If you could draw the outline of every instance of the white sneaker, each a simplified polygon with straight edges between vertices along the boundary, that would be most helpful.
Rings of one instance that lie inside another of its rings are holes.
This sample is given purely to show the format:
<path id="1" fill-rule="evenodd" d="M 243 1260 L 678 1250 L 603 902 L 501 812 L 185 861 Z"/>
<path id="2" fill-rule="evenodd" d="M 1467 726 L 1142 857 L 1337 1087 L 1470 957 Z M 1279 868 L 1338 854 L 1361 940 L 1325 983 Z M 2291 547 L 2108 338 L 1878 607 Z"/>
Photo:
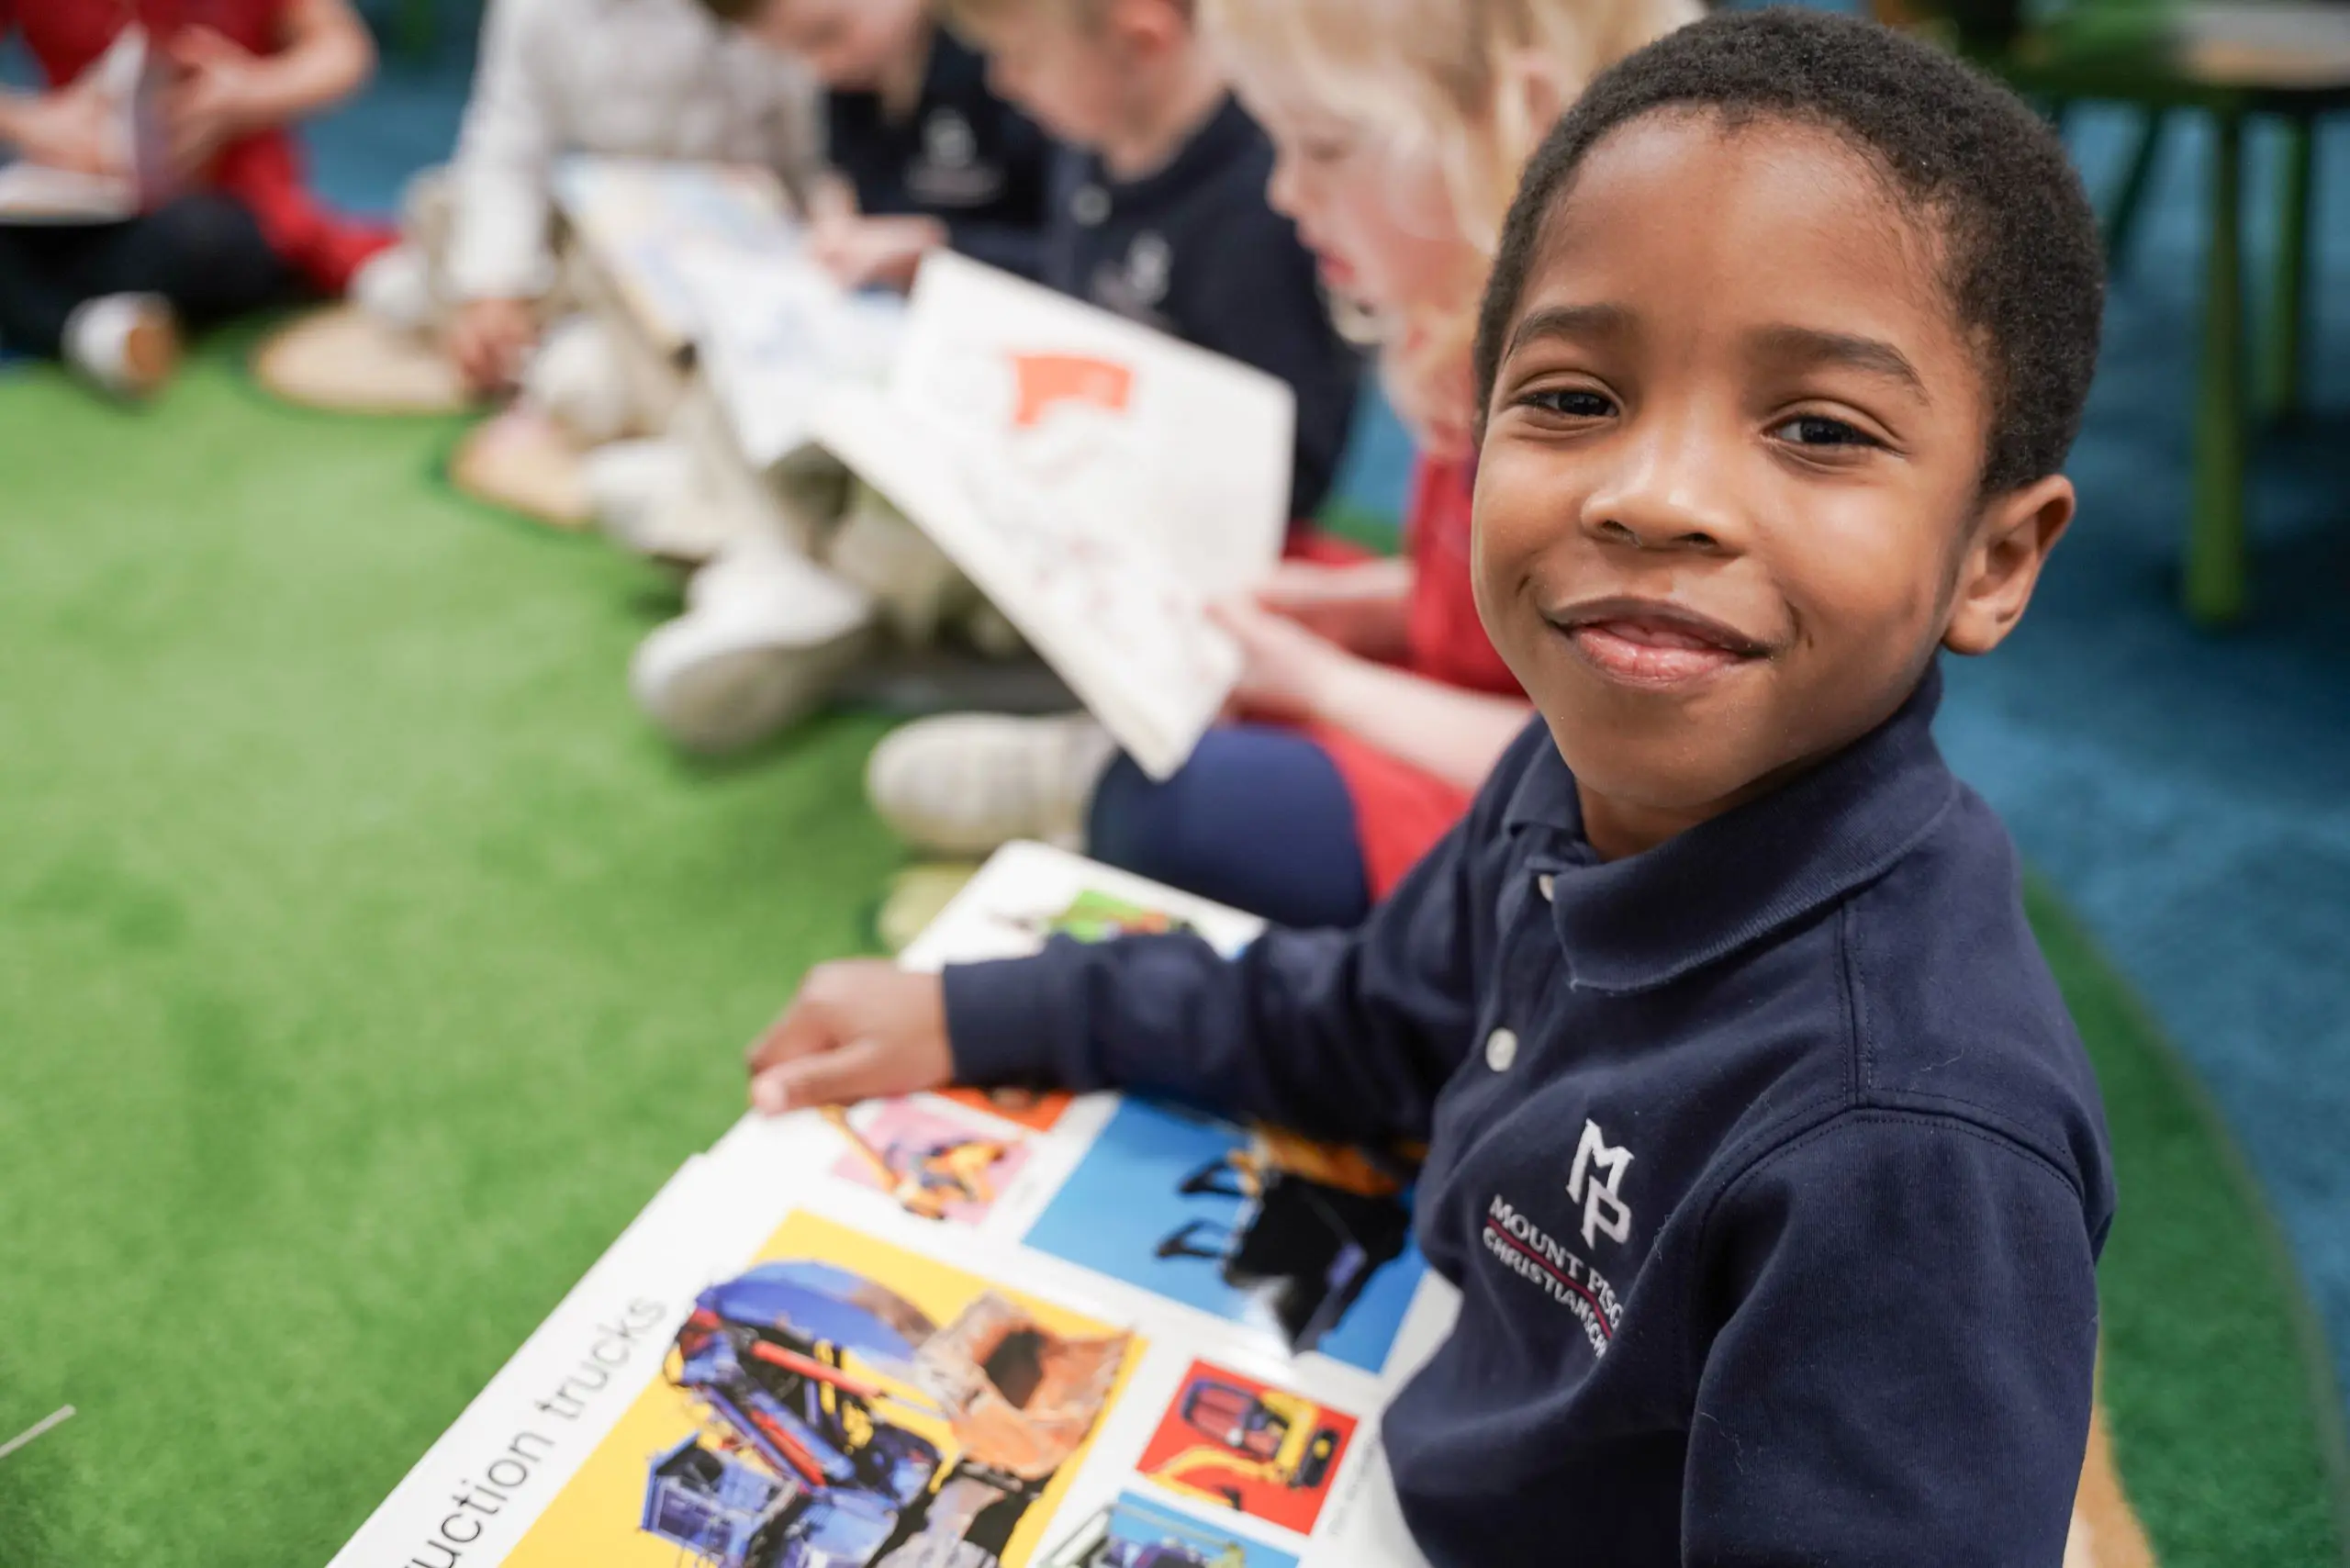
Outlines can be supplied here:
<path id="1" fill-rule="evenodd" d="M 400 243 L 372 256 L 352 276 L 347 289 L 347 298 L 378 323 L 398 331 L 422 335 L 431 330 L 436 313 L 429 262 L 422 251 L 411 244 Z"/>
<path id="2" fill-rule="evenodd" d="M 867 796 L 877 812 L 909 846 L 940 855 L 981 856 L 1014 839 L 1034 838 L 1072 848 L 1081 846 L 1085 821 L 1096 785 L 1117 753 L 1116 744 L 1098 722 L 1082 713 L 1044 718 L 957 715 L 919 721 L 890 734 L 874 750 L 867 770 Z"/>
<path id="3" fill-rule="evenodd" d="M 116 294 L 86 300 L 70 314 L 63 335 L 62 351 L 66 364 L 104 392 L 127 399 L 142 399 L 157 392 L 174 371 L 179 355 L 179 337 L 173 314 L 167 300 L 154 294 Z"/>
<path id="4" fill-rule="evenodd" d="M 630 433 L 633 423 L 633 400 L 620 353 L 607 327 L 583 313 L 556 323 L 547 333 L 522 375 L 522 392 L 529 401 L 555 419 L 588 447 L 602 445 Z"/>
<path id="5" fill-rule="evenodd" d="M 632 659 L 631 688 L 641 708 L 673 741 L 691 751 L 712 754 L 740 750 L 779 732 L 819 705 L 864 648 L 875 614 L 867 595 L 779 545 L 762 543 L 731 552 L 726 577 L 693 595 L 689 612 L 653 632 Z"/>
<path id="6" fill-rule="evenodd" d="M 591 450 L 583 461 L 583 476 L 598 528 L 615 542 L 640 554 L 659 554 L 646 546 L 657 537 L 655 522 L 686 495 L 691 484 L 691 455 L 680 442 L 655 438 L 611 442 Z"/>

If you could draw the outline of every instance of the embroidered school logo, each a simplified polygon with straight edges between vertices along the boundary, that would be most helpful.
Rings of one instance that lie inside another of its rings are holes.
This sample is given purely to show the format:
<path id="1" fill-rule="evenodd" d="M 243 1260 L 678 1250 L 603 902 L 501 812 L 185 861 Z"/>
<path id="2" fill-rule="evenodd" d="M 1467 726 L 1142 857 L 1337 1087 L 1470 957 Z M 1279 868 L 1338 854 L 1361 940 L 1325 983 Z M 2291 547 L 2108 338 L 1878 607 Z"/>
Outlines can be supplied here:
<path id="1" fill-rule="evenodd" d="M 922 202 L 948 207 L 975 207 L 995 200 L 1002 194 L 1007 176 L 999 165 L 981 157 L 977 132 L 968 118 L 953 107 L 942 107 L 928 115 L 922 127 L 923 151 L 906 173 L 908 192 Z"/>
<path id="2" fill-rule="evenodd" d="M 1491 1202 L 1481 1238 L 1486 1250 L 1505 1269 L 1537 1288 L 1575 1316 L 1595 1355 L 1605 1356 L 1621 1325 L 1623 1306 L 1609 1281 L 1588 1262 L 1497 1193 Z"/>
<path id="3" fill-rule="evenodd" d="M 1633 1157 L 1628 1148 L 1609 1147 L 1595 1122 L 1587 1118 L 1576 1150 L 1568 1182 L 1569 1197 L 1584 1204 L 1582 1232 L 1586 1247 L 1595 1246 L 1597 1232 L 1620 1244 L 1628 1238 L 1632 1212 L 1617 1194 L 1620 1182 Z"/>
<path id="4" fill-rule="evenodd" d="M 977 138 L 970 124 L 957 110 L 942 107 L 927 118 L 923 130 L 926 155 L 931 162 L 942 169 L 958 169 L 969 165 L 977 154 Z"/>

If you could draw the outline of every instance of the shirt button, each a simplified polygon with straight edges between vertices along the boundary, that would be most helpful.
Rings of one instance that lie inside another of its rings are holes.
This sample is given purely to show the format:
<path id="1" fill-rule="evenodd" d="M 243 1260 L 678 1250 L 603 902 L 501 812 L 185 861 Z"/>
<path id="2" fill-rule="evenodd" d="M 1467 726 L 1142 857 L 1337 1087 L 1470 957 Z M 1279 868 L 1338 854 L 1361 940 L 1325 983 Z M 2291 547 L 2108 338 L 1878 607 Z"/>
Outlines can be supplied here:
<path id="1" fill-rule="evenodd" d="M 1517 1036 L 1508 1027 L 1499 1027 L 1491 1032 L 1485 1046 L 1485 1060 L 1490 1069 L 1496 1073 L 1507 1071 L 1515 1061 L 1518 1046 Z"/>
<path id="2" fill-rule="evenodd" d="M 1089 228 L 1099 226 L 1109 218 L 1111 206 L 1109 194 L 1099 185 L 1088 185 L 1078 189 L 1070 200 L 1070 215 L 1079 225 Z"/>
<path id="3" fill-rule="evenodd" d="M 1555 890 L 1555 877 L 1548 872 L 1538 875 L 1537 885 L 1539 895 L 1546 903 L 1554 902 Z"/>

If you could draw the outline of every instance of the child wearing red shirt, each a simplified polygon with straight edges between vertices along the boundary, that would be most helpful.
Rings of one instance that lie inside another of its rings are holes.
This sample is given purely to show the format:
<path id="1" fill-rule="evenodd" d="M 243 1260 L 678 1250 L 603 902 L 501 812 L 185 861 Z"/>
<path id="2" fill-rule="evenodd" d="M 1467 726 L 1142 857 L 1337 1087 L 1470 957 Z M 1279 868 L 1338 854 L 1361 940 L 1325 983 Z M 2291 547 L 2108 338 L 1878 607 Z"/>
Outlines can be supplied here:
<path id="1" fill-rule="evenodd" d="M 176 195 L 134 218 L 107 223 L 0 226 L 0 342 L 13 350 L 64 359 L 101 386 L 127 396 L 151 392 L 168 375 L 176 354 L 176 323 L 203 324 L 262 306 L 296 288 L 337 294 L 361 263 L 388 243 L 388 235 L 331 216 L 308 193 L 290 124 L 350 96 L 373 73 L 373 43 L 345 0 L 0 0 L 0 34 L 20 32 L 49 84 L 39 95 L 0 94 L 0 146 L 41 164 L 95 175 L 129 173 L 115 84 L 93 68 L 127 40 L 151 52 L 162 73 L 159 153 Z"/>

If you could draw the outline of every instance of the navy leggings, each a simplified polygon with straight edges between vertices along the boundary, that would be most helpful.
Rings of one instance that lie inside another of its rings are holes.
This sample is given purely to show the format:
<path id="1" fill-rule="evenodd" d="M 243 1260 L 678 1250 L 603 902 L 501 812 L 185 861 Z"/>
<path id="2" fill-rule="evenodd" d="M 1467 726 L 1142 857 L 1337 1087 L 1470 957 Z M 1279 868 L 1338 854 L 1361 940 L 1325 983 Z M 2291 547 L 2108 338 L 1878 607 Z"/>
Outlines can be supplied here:
<path id="1" fill-rule="evenodd" d="M 1320 746 L 1294 730 L 1237 723 L 1211 729 L 1187 764 L 1165 784 L 1155 784 L 1129 758 L 1118 757 L 1098 786 L 1089 823 L 1091 854 L 1108 863 L 1291 926 L 1352 926 L 1369 912 L 1371 901 L 1353 805 L 1335 764 Z"/>
<path id="2" fill-rule="evenodd" d="M 224 195 L 199 193 L 182 196 L 148 214 L 121 223 L 55 226 L 0 225 L 0 345 L 17 353 L 55 359 L 72 311 L 89 299 L 118 293 L 156 293 L 167 298 L 185 323 L 200 327 L 275 302 L 288 292 L 291 279 L 247 208 Z"/>

